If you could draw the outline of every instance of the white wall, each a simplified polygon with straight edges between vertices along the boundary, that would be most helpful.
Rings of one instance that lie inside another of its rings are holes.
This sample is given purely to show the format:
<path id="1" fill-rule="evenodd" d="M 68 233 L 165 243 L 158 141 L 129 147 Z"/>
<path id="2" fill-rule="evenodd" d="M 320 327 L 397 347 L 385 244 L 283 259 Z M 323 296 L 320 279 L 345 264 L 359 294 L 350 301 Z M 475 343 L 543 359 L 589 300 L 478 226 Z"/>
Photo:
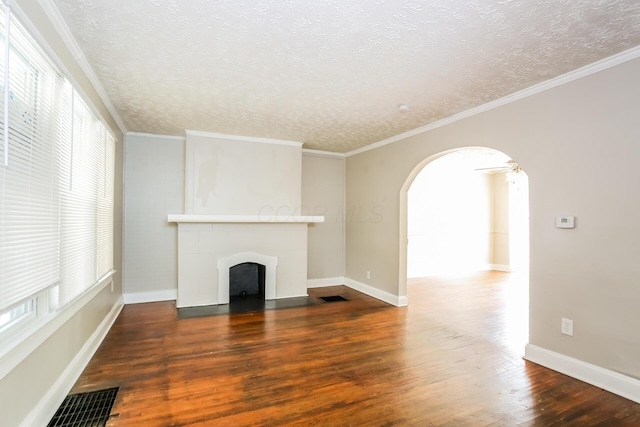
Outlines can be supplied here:
<path id="1" fill-rule="evenodd" d="M 347 158 L 347 208 L 379 213 L 359 221 L 347 216 L 346 276 L 388 293 L 403 294 L 400 250 L 401 190 L 411 172 L 426 159 L 434 158 L 450 150 L 470 146 L 487 146 L 505 153 L 521 165 L 529 177 L 530 211 L 530 344 L 537 347 L 633 378 L 640 378 L 640 317 L 638 313 L 640 233 L 640 200 L 638 196 L 640 139 L 640 59 L 635 59 L 525 98 L 390 144 Z M 570 230 L 554 228 L 556 215 L 577 215 L 577 227 Z M 575 335 L 570 337 L 560 334 L 560 321 L 563 316 L 574 320 Z M 370 281 L 366 277 L 366 270 L 372 271 Z"/>
<path id="2" fill-rule="evenodd" d="M 130 299 L 133 294 L 151 293 L 169 295 L 177 290 L 177 225 L 166 222 L 169 213 L 182 213 L 184 209 L 184 157 L 185 143 L 183 138 L 130 133 L 126 135 L 125 148 L 125 183 L 124 187 L 125 207 L 124 223 L 125 227 L 124 244 L 125 263 L 124 276 L 124 292 Z M 138 298 L 145 298 L 142 294 Z"/>
<path id="3" fill-rule="evenodd" d="M 320 215 L 325 216 L 325 223 L 311 223 L 308 228 L 308 279 L 317 279 L 334 278 L 344 276 L 344 176 L 345 159 L 340 157 L 321 155 L 306 151 L 302 155 L 302 195 L 303 213 L 310 215 Z"/>

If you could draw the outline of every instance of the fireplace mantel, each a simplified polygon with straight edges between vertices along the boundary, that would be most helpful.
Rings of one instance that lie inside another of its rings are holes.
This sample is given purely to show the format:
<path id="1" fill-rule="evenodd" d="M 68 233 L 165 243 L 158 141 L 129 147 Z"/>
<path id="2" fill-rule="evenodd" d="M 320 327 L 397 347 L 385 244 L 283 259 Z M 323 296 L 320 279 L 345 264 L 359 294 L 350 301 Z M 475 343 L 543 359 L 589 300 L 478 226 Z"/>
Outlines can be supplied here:
<path id="1" fill-rule="evenodd" d="M 263 215 L 214 215 L 192 214 L 170 214 L 168 217 L 168 222 L 173 223 L 247 223 L 258 224 L 263 223 L 267 224 L 278 223 L 284 224 L 289 223 L 296 224 L 307 223 L 321 223 L 325 221 L 325 216 L 285 216 Z"/>

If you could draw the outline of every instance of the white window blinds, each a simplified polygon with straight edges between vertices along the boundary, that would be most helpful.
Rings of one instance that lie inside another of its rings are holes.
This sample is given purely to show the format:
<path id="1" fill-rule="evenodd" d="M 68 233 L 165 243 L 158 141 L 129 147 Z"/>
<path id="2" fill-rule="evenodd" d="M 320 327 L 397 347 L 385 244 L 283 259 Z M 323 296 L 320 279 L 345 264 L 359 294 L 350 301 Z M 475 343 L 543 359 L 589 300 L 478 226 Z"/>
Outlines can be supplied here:
<path id="1" fill-rule="evenodd" d="M 0 117 L 3 139 L 0 143 L 0 313 L 53 285 L 58 285 L 60 305 L 66 304 L 91 287 L 113 268 L 113 198 L 114 140 L 79 96 L 75 94 L 70 83 L 56 69 L 18 21 L 11 18 L 8 31 L 4 15 L 10 13 L 2 5 L 0 56 L 2 95 L 6 101 L 0 103 Z M 7 65 L 6 56 L 7 45 L 9 49 Z M 3 106 L 8 104 L 8 116 Z M 8 75 L 8 89 L 5 83 Z"/>
<path id="2" fill-rule="evenodd" d="M 112 243 L 113 229 L 113 181 L 114 147 L 113 140 L 100 123 L 96 121 L 86 104 L 76 95 L 73 101 L 73 132 L 69 155 L 70 161 L 70 174 L 66 176 L 61 195 L 61 284 L 59 292 L 60 305 L 64 305 L 85 290 L 88 284 L 92 284 L 113 269 L 113 247 Z"/>
<path id="3" fill-rule="evenodd" d="M 114 211 L 114 182 L 115 178 L 114 174 L 115 154 L 115 140 L 107 133 L 103 131 L 104 139 L 104 153 L 102 159 L 102 171 L 99 176 L 98 203 L 97 244 L 98 249 L 97 256 L 97 277 L 101 278 L 113 270 L 114 261 L 113 256 L 113 241 L 114 229 L 113 225 Z"/>

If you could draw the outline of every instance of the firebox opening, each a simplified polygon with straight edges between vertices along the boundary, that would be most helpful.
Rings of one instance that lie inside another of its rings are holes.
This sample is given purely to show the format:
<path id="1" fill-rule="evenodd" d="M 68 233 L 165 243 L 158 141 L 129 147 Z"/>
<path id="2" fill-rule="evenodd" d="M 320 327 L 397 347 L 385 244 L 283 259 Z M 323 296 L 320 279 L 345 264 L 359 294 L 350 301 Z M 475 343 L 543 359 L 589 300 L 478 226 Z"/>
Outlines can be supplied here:
<path id="1" fill-rule="evenodd" d="M 234 266 L 229 269 L 229 305 L 232 312 L 236 309 L 244 311 L 264 310 L 265 298 L 265 273 L 266 269 L 264 265 L 258 263 L 246 262 Z"/>

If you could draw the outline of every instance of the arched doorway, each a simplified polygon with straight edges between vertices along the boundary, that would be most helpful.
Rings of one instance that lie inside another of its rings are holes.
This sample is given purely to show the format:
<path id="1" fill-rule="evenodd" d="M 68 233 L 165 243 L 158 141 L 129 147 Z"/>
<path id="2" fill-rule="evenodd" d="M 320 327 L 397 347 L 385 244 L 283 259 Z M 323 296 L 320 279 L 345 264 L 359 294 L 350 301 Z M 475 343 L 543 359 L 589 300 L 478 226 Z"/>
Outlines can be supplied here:
<path id="1" fill-rule="evenodd" d="M 400 196 L 400 290 L 404 285 L 404 302 L 409 303 L 407 277 L 422 277 L 411 281 L 416 310 L 430 313 L 434 303 L 454 322 L 461 310 L 467 313 L 465 320 L 472 323 L 481 317 L 474 317 L 475 310 L 493 306 L 495 319 L 499 319 L 502 326 L 500 333 L 504 345 L 516 354 L 523 351 L 528 339 L 528 285 L 529 239 L 528 178 L 515 161 L 500 151 L 483 147 L 470 147 L 440 153 L 424 160 L 412 172 L 403 186 Z"/>
<path id="2" fill-rule="evenodd" d="M 401 189 L 400 198 L 399 296 L 407 302 L 407 277 L 415 277 L 431 274 L 441 274 L 448 271 L 499 270 L 527 272 L 528 268 L 528 180 L 526 175 L 515 162 L 502 152 L 487 147 L 468 147 L 439 153 L 424 160 L 414 168 Z M 415 216 L 422 216 L 423 224 L 415 223 Z M 421 259 L 420 265 L 416 266 L 416 259 Z"/>

